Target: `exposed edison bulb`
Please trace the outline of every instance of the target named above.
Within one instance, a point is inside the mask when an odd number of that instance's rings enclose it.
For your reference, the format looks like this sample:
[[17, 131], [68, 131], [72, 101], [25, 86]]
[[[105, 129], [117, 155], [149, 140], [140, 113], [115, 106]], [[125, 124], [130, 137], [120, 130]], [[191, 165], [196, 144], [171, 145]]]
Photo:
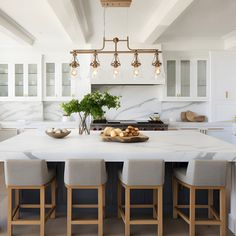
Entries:
[[79, 72], [78, 74], [78, 68], [76, 67], [77, 68], [72, 68], [71, 70], [71, 74], [72, 78], [74, 78], [78, 77]]
[[138, 67], [134, 67], [133, 71], [133, 75], [135, 78], [139, 76], [139, 68]]
[[160, 75], [161, 71], [161, 70], [160, 66], [156, 66], [158, 67], [155, 67], [155, 73], [154, 71], [155, 75], [155, 78], [159, 77], [157, 76]]
[[98, 68], [92, 68], [92, 77], [95, 78], [97, 77], [98, 73]]
[[113, 72], [113, 77], [116, 78], [119, 74], [119, 67], [114, 68], [116, 67], [114, 67]]

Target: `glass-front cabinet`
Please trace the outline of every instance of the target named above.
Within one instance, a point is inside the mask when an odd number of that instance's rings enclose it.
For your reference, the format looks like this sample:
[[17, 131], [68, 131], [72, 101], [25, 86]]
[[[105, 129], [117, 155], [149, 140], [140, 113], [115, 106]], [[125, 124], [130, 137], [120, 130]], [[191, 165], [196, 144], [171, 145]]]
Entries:
[[8, 70], [9, 72], [8, 67], [10, 65], [6, 64], [0, 64], [0, 97], [8, 97], [9, 93], [9, 75]]
[[185, 101], [206, 101], [208, 98], [207, 88], [208, 84], [207, 59], [191, 59], [179, 58], [177, 59], [170, 59], [166, 60], [165, 64], [166, 72], [166, 84], [165, 95], [163, 100], [170, 101], [180, 100]]
[[41, 83], [41, 76], [42, 76], [40, 72], [41, 68], [40, 60], [32, 63], [29, 61], [18, 60], [20, 61], [13, 61], [5, 63], [0, 63], [0, 101], [37, 101], [42, 100], [41, 91], [42, 90]]
[[13, 77], [14, 75], [13, 83], [14, 81], [13, 92], [13, 98], [17, 98], [14, 100], [40, 100], [41, 98], [41, 91], [40, 93], [41, 87], [40, 63], [34, 63], [26, 62], [24, 63], [15, 63], [13, 67], [14, 68]]
[[44, 100], [47, 101], [61, 101], [68, 100], [74, 97], [75, 91], [75, 82], [72, 78], [71, 80], [70, 71], [70, 67], [68, 62], [62, 61], [50, 61], [46, 61], [45, 64], [45, 87]]

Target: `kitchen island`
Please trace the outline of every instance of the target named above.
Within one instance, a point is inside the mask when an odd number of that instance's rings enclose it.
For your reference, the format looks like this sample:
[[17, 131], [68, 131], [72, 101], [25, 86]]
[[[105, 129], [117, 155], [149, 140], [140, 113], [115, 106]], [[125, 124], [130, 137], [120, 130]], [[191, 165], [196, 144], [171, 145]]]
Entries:
[[[2, 162], [8, 159], [22, 158], [23, 159], [44, 159], [48, 161], [51, 166], [57, 168], [59, 186], [58, 195], [58, 203], [65, 206], [66, 198], [63, 182], [64, 161], [69, 158], [103, 158], [107, 162], [108, 180], [106, 194], [107, 192], [107, 209], [111, 212], [116, 212], [114, 208], [116, 200], [116, 190], [117, 170], [122, 168], [122, 162], [129, 158], [156, 158], [163, 159], [167, 162], [166, 167], [166, 177], [164, 194], [166, 195], [164, 203], [169, 206], [167, 213], [171, 208], [171, 178], [173, 165], [180, 163], [184, 164], [190, 160], [195, 158], [208, 159], [221, 159], [229, 161], [231, 165], [228, 184], [229, 200], [229, 227], [235, 234], [236, 224], [236, 192], [235, 188], [236, 172], [236, 146], [198, 132], [188, 131], [147, 131], [143, 133], [151, 138], [145, 143], [113, 143], [103, 142], [99, 136], [100, 132], [92, 132], [91, 135], [79, 135], [77, 130], [73, 130], [69, 136], [63, 139], [54, 139], [48, 136], [43, 132], [31, 130], [4, 141], [0, 143], [0, 161]], [[142, 198], [149, 200], [150, 192]], [[79, 196], [86, 199], [86, 192]]]

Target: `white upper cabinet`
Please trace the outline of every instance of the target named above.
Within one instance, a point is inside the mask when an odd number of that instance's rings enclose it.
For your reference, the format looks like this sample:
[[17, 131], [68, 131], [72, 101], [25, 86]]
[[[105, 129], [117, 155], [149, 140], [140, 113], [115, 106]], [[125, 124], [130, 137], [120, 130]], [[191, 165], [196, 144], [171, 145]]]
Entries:
[[9, 96], [9, 65], [6, 63], [2, 64], [0, 64], [0, 99], [3, 98], [5, 98]]
[[24, 60], [20, 60], [16, 61], [10, 60], [6, 63], [0, 63], [0, 101], [40, 101], [42, 98], [41, 93], [42, 95], [42, 82], [41, 77], [42, 79], [41, 66], [41, 61], [38, 57], [37, 59], [29, 60], [30, 61]]
[[62, 60], [59, 60], [55, 61], [45, 61], [44, 66], [45, 69], [44, 74], [45, 81], [44, 94], [44, 99], [42, 100], [49, 101], [61, 101], [68, 100], [74, 97], [75, 95], [75, 79], [72, 79], [70, 73], [70, 67], [68, 61]]
[[210, 57], [211, 71], [210, 73], [211, 77], [211, 121], [233, 120], [233, 119], [236, 114], [236, 95], [235, 91], [236, 85], [236, 52], [232, 51], [216, 51], [210, 53]]
[[208, 85], [208, 76], [207, 63], [207, 59], [171, 58], [165, 61], [166, 74], [166, 78], [165, 93], [163, 100], [166, 101], [208, 101], [208, 91], [207, 93]]
[[223, 51], [225, 52], [211, 52], [210, 56], [211, 66], [211, 72], [212, 90], [211, 92], [212, 96], [212, 100], [217, 101], [236, 101], [236, 94], [235, 90], [236, 86], [236, 52], [229, 52]]

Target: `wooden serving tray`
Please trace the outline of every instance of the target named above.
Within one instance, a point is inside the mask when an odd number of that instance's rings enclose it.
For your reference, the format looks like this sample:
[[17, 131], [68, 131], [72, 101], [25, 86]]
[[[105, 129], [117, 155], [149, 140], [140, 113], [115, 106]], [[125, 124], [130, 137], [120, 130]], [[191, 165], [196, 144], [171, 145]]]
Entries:
[[139, 136], [123, 137], [116, 136], [116, 137], [105, 136], [102, 132], [101, 134], [102, 140], [106, 142], [114, 142], [129, 143], [146, 142], [149, 138], [149, 137], [142, 134], [139, 134]]

